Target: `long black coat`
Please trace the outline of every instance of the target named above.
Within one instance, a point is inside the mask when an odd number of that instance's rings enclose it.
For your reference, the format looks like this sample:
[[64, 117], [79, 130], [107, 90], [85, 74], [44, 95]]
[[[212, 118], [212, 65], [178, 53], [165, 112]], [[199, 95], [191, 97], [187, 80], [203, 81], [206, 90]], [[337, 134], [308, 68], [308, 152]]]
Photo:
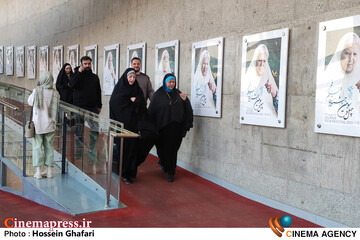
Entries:
[[[127, 75], [129, 71], [133, 70], [132, 68], [128, 68], [123, 74], [114, 88], [110, 100], [110, 118], [117, 121], [124, 123], [124, 128], [137, 133], [139, 121], [147, 115], [146, 102], [143, 93], [136, 80], [133, 85], [128, 84]], [[136, 177], [137, 171], [137, 160], [139, 149], [139, 139], [125, 138], [124, 140], [123, 153], [122, 176], [125, 178], [132, 178]], [[113, 165], [113, 172], [119, 173], [120, 143], [120, 138], [115, 138], [116, 149], [114, 150]], [[130, 100], [133, 97], [137, 98], [134, 102]]]

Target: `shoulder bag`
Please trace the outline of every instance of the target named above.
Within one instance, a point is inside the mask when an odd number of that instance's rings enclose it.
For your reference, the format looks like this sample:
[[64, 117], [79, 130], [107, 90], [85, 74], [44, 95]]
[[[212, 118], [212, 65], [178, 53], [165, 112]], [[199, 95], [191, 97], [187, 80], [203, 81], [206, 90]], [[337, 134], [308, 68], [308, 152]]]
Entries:
[[[33, 112], [33, 105], [32, 107], [30, 116], [30, 120], [25, 124], [25, 138], [33, 138], [35, 135], [35, 128], [34, 124], [32, 120]], [[34, 103], [33, 104], [34, 106]]]

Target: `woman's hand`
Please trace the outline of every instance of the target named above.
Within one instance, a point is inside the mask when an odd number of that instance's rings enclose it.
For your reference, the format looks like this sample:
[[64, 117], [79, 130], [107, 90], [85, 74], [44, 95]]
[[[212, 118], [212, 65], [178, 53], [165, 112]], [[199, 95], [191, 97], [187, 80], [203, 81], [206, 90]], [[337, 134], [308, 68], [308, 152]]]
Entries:
[[129, 99], [133, 102], [135, 102], [136, 98], [137, 97], [132, 97]]
[[210, 78], [209, 80], [208, 85], [209, 88], [212, 92], [214, 94], [216, 90], [216, 86], [215, 83], [212, 82]]
[[269, 80], [268, 80], [265, 85], [266, 88], [268, 93], [270, 93], [273, 98], [275, 98], [277, 94], [277, 92], [272, 86], [269, 82]]
[[187, 100], [186, 99], [186, 95], [182, 93], [179, 93], [180, 96], [183, 101]]
[[360, 81], [356, 83], [356, 86], [358, 89], [360, 93]]

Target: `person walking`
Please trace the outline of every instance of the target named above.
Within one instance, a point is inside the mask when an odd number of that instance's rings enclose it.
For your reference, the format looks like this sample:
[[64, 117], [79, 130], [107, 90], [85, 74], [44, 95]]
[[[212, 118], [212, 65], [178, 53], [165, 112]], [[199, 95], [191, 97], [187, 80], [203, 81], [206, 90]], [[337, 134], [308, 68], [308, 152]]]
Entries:
[[152, 97], [154, 93], [154, 92], [149, 76], [145, 74], [140, 71], [141, 69], [142, 64], [140, 58], [136, 57], [133, 57], [131, 61], [131, 67], [135, 70], [136, 74], [136, 79], [143, 92], [145, 99], [146, 103], [149, 98], [150, 101]]
[[[57, 117], [59, 106], [60, 97], [57, 91], [53, 87], [53, 77], [51, 73], [47, 71], [41, 73], [38, 85], [33, 91], [28, 100], [28, 104], [33, 107], [32, 113], [33, 115], [32, 119], [35, 127], [35, 135], [32, 147], [33, 166], [35, 167], [35, 172], [34, 177], [38, 179], [42, 178], [42, 175], [46, 175], [48, 179], [53, 177], [54, 153], [54, 149], [53, 145], [56, 127]], [[45, 165], [46, 167], [45, 171], [41, 173], [41, 167]]]
[[65, 63], [59, 73], [57, 79], [56, 84], [56, 88], [60, 95], [60, 100], [72, 104], [73, 100], [73, 91], [70, 87], [70, 84], [69, 84], [71, 76], [73, 75], [73, 73], [71, 65], [69, 63]]
[[168, 181], [173, 183], [177, 160], [177, 154], [181, 144], [182, 139], [193, 125], [193, 111], [189, 100], [185, 94], [181, 93], [176, 87], [176, 78], [174, 74], [170, 73], [164, 76], [163, 82], [163, 86], [158, 89], [153, 96], [149, 108], [149, 114], [151, 119], [152, 119], [158, 130], [159, 134], [158, 138], [155, 144], [157, 149], [157, 153], [159, 157], [159, 163], [163, 171], [168, 173]]
[[[110, 118], [124, 124], [124, 128], [133, 132], [137, 132], [139, 121], [147, 116], [146, 102], [141, 89], [136, 79], [136, 71], [132, 68], [128, 68], [120, 78], [113, 91], [110, 100]], [[135, 178], [137, 171], [137, 156], [139, 139], [129, 138], [124, 138], [123, 147], [122, 178], [126, 184], [131, 184], [132, 182], [131, 178]], [[120, 138], [115, 138], [116, 150], [114, 156], [114, 172], [119, 174], [120, 146]]]
[[[89, 56], [84, 56], [80, 59], [81, 65], [75, 68], [73, 74], [70, 79], [70, 87], [74, 90], [73, 97], [73, 104], [79, 107], [96, 114], [100, 114], [102, 106], [100, 81], [98, 76], [92, 72], [92, 60]], [[98, 123], [90, 118], [88, 121], [90, 128], [90, 141], [89, 146], [88, 155], [93, 162], [98, 162], [96, 147], [99, 132], [98, 134], [99, 128]], [[77, 137], [76, 141], [77, 145], [77, 149], [75, 157], [78, 158], [82, 156], [82, 150], [79, 148], [83, 148], [83, 133], [84, 117], [79, 117], [80, 125], [76, 130], [75, 133]]]

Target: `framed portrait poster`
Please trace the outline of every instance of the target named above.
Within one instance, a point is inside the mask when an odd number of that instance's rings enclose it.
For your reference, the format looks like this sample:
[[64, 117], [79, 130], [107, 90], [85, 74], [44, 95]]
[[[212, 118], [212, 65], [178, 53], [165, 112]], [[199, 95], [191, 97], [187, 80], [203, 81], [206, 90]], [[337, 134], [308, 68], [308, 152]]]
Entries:
[[288, 45], [289, 32], [288, 28], [275, 30], [246, 36], [243, 37], [241, 86], [240, 93], [240, 124], [246, 124], [285, 128], [286, 86], [287, 78], [287, 67]]
[[25, 50], [24, 46], [20, 46], [16, 47], [16, 76], [19, 77], [24, 77], [25, 57]]
[[53, 47], [53, 74], [54, 82], [55, 82], [60, 71], [62, 67], [63, 63], [63, 46], [55, 46], [57, 47]]
[[223, 54], [223, 38], [220, 37], [204, 41], [198, 42], [192, 44], [192, 61], [191, 84], [191, 103], [193, 108], [194, 114], [198, 116], [221, 117], [222, 84]]
[[131, 61], [134, 57], [138, 57], [141, 61], [141, 66], [142, 64], [141, 71], [143, 73], [145, 73], [146, 59], [146, 43], [140, 43], [136, 44], [127, 46], [127, 66], [130, 67], [131, 67]]
[[[178, 56], [179, 44], [179, 40], [174, 40], [176, 41], [171, 41], [155, 45], [155, 85], [154, 89], [155, 91], [163, 85], [163, 80], [164, 76], [168, 73], [173, 73], [176, 77], [178, 80]], [[177, 81], [177, 87], [179, 87], [179, 83]]]
[[26, 53], [27, 61], [27, 73], [28, 79], [35, 79], [36, 77], [36, 46], [31, 46], [27, 48], [27, 55]]
[[67, 51], [67, 59], [68, 63], [71, 65], [73, 72], [75, 67], [79, 66], [78, 62], [79, 60], [79, 45], [75, 45], [71, 46], [68, 46]]
[[6, 49], [6, 67], [5, 65], [6, 71], [6, 75], [13, 75], [14, 63], [14, 47], [12, 46], [7, 46]]
[[89, 46], [86, 46], [84, 49], [84, 56], [89, 56], [92, 60], [92, 69], [93, 73], [97, 74], [97, 45], [93, 45]]
[[104, 55], [103, 76], [103, 94], [106, 95], [111, 95], [114, 88], [118, 80], [119, 76], [119, 44], [115, 44], [113, 45], [104, 47]]
[[40, 74], [44, 71], [49, 71], [49, 47], [47, 46], [43, 46], [39, 48], [39, 70]]
[[360, 61], [359, 57], [360, 53], [360, 15], [334, 20], [319, 23], [319, 30], [318, 61], [317, 70], [315, 116], [315, 132], [322, 133], [360, 137]]
[[0, 74], [3, 74], [4, 72], [4, 46], [0, 46]]

